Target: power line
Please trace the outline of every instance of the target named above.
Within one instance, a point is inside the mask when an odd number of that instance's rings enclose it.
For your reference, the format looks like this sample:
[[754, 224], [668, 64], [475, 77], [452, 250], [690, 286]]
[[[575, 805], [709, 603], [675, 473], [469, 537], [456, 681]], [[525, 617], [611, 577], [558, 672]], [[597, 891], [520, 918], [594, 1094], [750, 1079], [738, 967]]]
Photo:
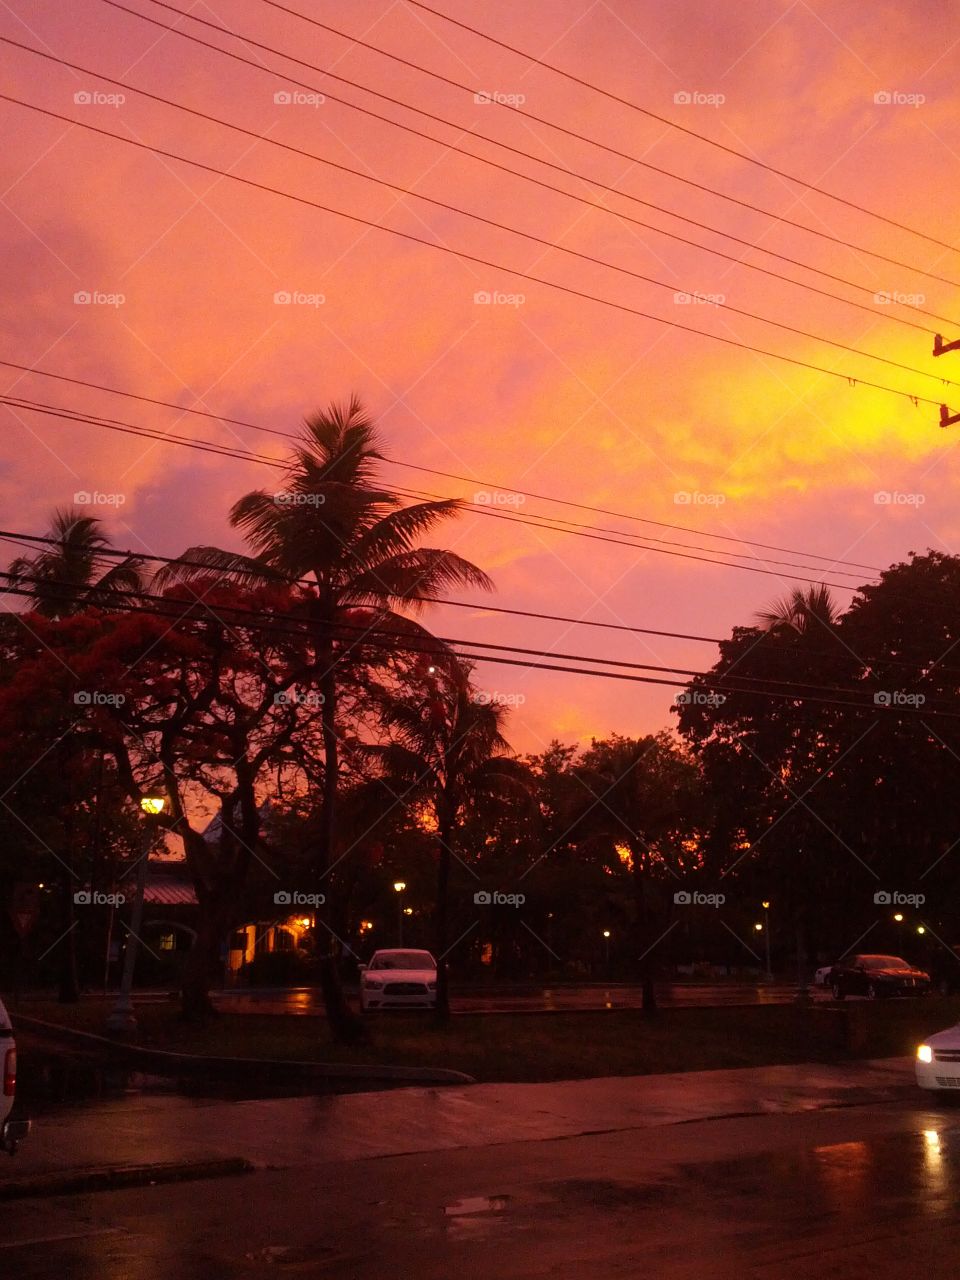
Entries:
[[[408, 197], [530, 241], [538, 245], [667, 291], [676, 296], [678, 291], [694, 297], [697, 291], [678, 289], [677, 284], [661, 280], [604, 258], [578, 251], [553, 241], [455, 205], [422, 194], [408, 187], [396, 184], [255, 131], [121, 80], [1, 35], [0, 42], [48, 61], [130, 91], [144, 98], [290, 153], [340, 171]], [[960, 386], [957, 381], [798, 327], [724, 302], [715, 304], [722, 310], [880, 364], [929, 379], [948, 386]]]
[[[93, 426], [215, 454], [237, 460], [267, 465], [279, 470], [287, 470], [287, 463], [231, 446], [222, 446], [82, 412], [34, 402], [21, 398], [0, 395], [0, 405], [86, 425]], [[643, 551], [659, 551], [664, 554], [682, 555], [679, 551], [665, 550], [649, 543], [660, 543], [692, 551], [706, 551], [709, 557], [722, 554], [748, 558], [748, 554], [705, 547], [642, 535], [646, 540], [626, 534], [615, 537], [600, 536], [603, 528], [575, 522], [560, 522], [560, 518], [532, 514], [528, 516], [492, 510], [486, 505], [466, 500], [476, 514], [552, 531], [571, 534]], [[741, 568], [787, 578], [795, 576], [701, 556], [685, 557], [722, 567]], [[449, 495], [397, 489], [399, 494], [421, 500], [466, 501]], [[820, 566], [798, 565], [765, 557], [752, 557], [762, 562], [818, 572]], [[823, 582], [822, 585], [849, 590], [858, 589], [845, 584]], [[853, 578], [862, 576], [835, 569], [836, 574]], [[795, 580], [821, 585], [821, 581], [801, 577]]]
[[941, 402], [771, 351], [674, 321], [580, 290], [417, 236], [251, 179], [245, 178], [208, 164], [130, 137], [120, 135], [7, 94], [0, 94], [1, 100], [136, 148], [219, 176], [232, 182], [304, 205], [366, 227], [379, 230], [410, 242], [556, 290], [583, 301], [587, 301], [663, 325], [681, 332], [691, 333], [731, 347], [846, 381], [851, 386], [857, 385], [909, 400], [916, 406], [927, 404], [940, 408]]
[[[550, 120], [537, 115], [509, 102], [497, 101], [497, 105], [525, 119], [544, 125], [580, 142], [585, 142], [612, 155], [749, 210], [806, 233], [875, 258], [886, 263], [956, 287], [960, 284], [915, 265], [891, 258], [870, 249], [792, 220], [663, 168]], [[456, 89], [477, 96], [474, 87], [453, 79], [284, 5], [275, 0], [261, 0], [266, 4], [356, 45], [362, 47]], [[170, 9], [175, 7], [158, 0], [150, 0], [160, 7]], [[957, 250], [952, 246], [937, 241], [942, 247]]]
[[410, 4], [499, 47], [523, 58], [568, 80], [671, 128], [694, 138], [725, 153], [736, 157], [777, 176], [798, 184], [842, 205], [950, 251], [959, 252], [958, 247], [854, 202], [819, 185], [796, 176], [669, 119], [544, 60], [505, 42], [419, 0], [407, 0]]
[[[876, 298], [877, 290], [760, 245], [634, 195], [612, 188], [593, 178], [467, 128], [443, 117], [415, 106], [211, 22], [166, 3], [165, 8], [219, 33], [314, 71], [326, 77], [458, 131], [461, 136], [465, 132], [496, 147], [594, 187], [598, 185], [625, 200], [653, 210], [746, 247]], [[733, 263], [880, 318], [931, 334], [932, 328], [906, 319], [890, 309], [879, 314], [875, 308], [830, 292], [651, 224], [473, 152], [453, 142], [438, 138], [330, 93], [326, 88], [322, 91], [326, 99], [492, 168], [618, 219]], [[178, 27], [168, 25], [113, 0], [103, 0], [113, 8], [262, 73], [280, 76], [287, 82], [320, 93], [317, 86], [223, 48]], [[914, 303], [894, 298], [891, 305], [904, 307], [953, 327], [958, 323]]]
[[[656, 538], [651, 535], [631, 535], [577, 522], [562, 522], [560, 517], [541, 516], [534, 513], [525, 516], [515, 513], [492, 509], [486, 505], [459, 499], [469, 503], [474, 509], [475, 514], [525, 524], [533, 523], [533, 527], [549, 529], [558, 532], [568, 532], [591, 538], [594, 532], [615, 535], [614, 544], [644, 550], [660, 550], [660, 546], [651, 546], [650, 543], [708, 552], [712, 555], [722, 554], [763, 563], [818, 572], [821, 566], [794, 563], [748, 553], [742, 553], [678, 542], [673, 540]], [[420, 500], [449, 500], [449, 495], [394, 488], [396, 493]], [[854, 578], [857, 582], [857, 589], [847, 585], [846, 590], [857, 590], [862, 583], [862, 575], [834, 568], [829, 571], [839, 576]], [[716, 559], [707, 562], [742, 568], [747, 566], [731, 564]], [[598, 540], [611, 541], [607, 537]], [[580, 534], [580, 530], [591, 531]], [[541, 523], [549, 521], [556, 523]]]
[[[745, 555], [746, 553], [722, 552], [689, 544], [690, 550], [685, 552], [629, 539], [630, 535], [623, 535], [619, 538], [549, 523], [550, 517], [533, 518], [492, 510], [485, 505], [475, 504], [474, 511], [484, 516], [585, 538], [638, 551], [652, 552], [730, 568], [854, 592], [859, 589], [859, 585], [841, 584], [760, 567], [754, 564], [739, 564], [713, 558], [717, 554]], [[250, 461], [271, 466], [279, 470], [286, 470], [288, 464], [236, 448], [216, 446], [134, 425], [14, 398], [0, 396], [0, 405], [37, 413], [47, 416], [174, 444], [244, 461]], [[819, 566], [801, 565], [788, 566], [817, 572]], [[841, 576], [857, 577], [842, 570], [834, 570]], [[708, 552], [706, 556], [692, 553], [699, 550]], [[458, 500], [439, 495], [442, 500]]]
[[[538, 620], [555, 621], [599, 628], [696, 641], [718, 646], [724, 643], [721, 639], [694, 634], [652, 630], [623, 624], [598, 623], [533, 611], [512, 609], [487, 603], [472, 604], [440, 597], [411, 594], [407, 599], [412, 603], [427, 603], [518, 616]], [[149, 563], [195, 569], [210, 575], [218, 571], [207, 562], [190, 559], [186, 556], [172, 557], [103, 546], [98, 553], [101, 557], [125, 560], [135, 559], [144, 564]], [[38, 546], [48, 546], [58, 550], [62, 542], [52, 536], [0, 530], [0, 539], [30, 551], [36, 551]], [[853, 654], [860, 666], [871, 671], [876, 667], [904, 667], [916, 675], [918, 663], [886, 656], [880, 659], [864, 658]], [[276, 574], [276, 583], [315, 591], [316, 584], [313, 579], [306, 577], [286, 579]], [[266, 566], [256, 570], [232, 569], [230, 575], [232, 579], [238, 575], [259, 578], [269, 577], [271, 571]], [[837, 656], [837, 649], [804, 649], [808, 656]], [[929, 669], [960, 676], [960, 670], [938, 663]], [[123, 592], [161, 601], [166, 598], [134, 592]], [[231, 611], [247, 613], [253, 612], [230, 605]], [[752, 681], [766, 682], [766, 677], [746, 677]], [[793, 684], [797, 682], [773, 680], [773, 683]], [[74, 588], [74, 584], [64, 581], [63, 586]], [[743, 679], [735, 675], [722, 678]], [[355, 629], [369, 631], [369, 626]], [[346, 623], [340, 623], [341, 627], [351, 627]], [[661, 668], [665, 670], [681, 670], [677, 668]], [[451, 639], [448, 643], [462, 643]], [[50, 579], [39, 579], [45, 584]], [[847, 657], [852, 652], [847, 648]], [[815, 688], [825, 686], [807, 686]]]
[[[480, 612], [488, 612], [542, 621], [548, 621], [606, 630], [684, 640], [719, 646], [723, 641], [719, 638], [640, 627], [623, 623], [608, 623], [495, 605], [486, 601], [475, 603], [425, 595], [414, 595], [409, 597], [412, 602], [433, 604]], [[134, 556], [146, 563], [177, 564], [200, 569], [209, 569], [208, 565], [182, 557], [167, 557], [139, 552], [126, 552], [103, 547], [98, 554], [119, 559]], [[56, 538], [20, 533], [0, 532], [0, 540], [34, 552], [38, 545], [57, 547], [59, 543]], [[296, 585], [311, 586], [312, 582], [305, 578], [296, 580]]]
[[[538, 501], [551, 503], [610, 517], [758, 548], [827, 561], [831, 565], [843, 565], [868, 571], [876, 576], [884, 571], [879, 567], [809, 551], [804, 551], [735, 536], [657, 520], [517, 488], [513, 486], [440, 470], [383, 455], [382, 461], [388, 464], [482, 487], [487, 490], [511, 493]], [[76, 378], [31, 366], [0, 359], [0, 366], [141, 402], [268, 434], [299, 443], [300, 437], [295, 433], [194, 408], [188, 408], [173, 402], [145, 396], [87, 380]]]
[[[597, 629], [683, 640], [718, 646], [725, 642], [720, 638], [637, 626], [629, 624], [604, 622], [496, 605], [487, 601], [477, 602], [458, 601], [449, 598], [417, 594], [409, 597], [412, 602], [432, 604], [466, 610], [561, 623]], [[153, 554], [102, 547], [98, 554], [119, 559], [136, 558], [146, 563], [173, 564], [210, 571], [210, 565], [184, 557], [169, 557]], [[38, 545], [58, 547], [59, 543], [55, 537], [0, 531], [0, 539], [29, 551], [36, 551]], [[896, 659], [884, 659], [887, 664], [901, 665], [915, 670], [915, 664]], [[314, 585], [309, 578], [296, 579], [295, 585], [309, 587]], [[821, 654], [837, 651], [809, 650]]]
[[[338, 621], [334, 625], [335, 632], [348, 631], [346, 638], [335, 634], [329, 638], [347, 641], [352, 649], [366, 643], [376, 647], [436, 655], [439, 647], [468, 644], [493, 650], [572, 662], [584, 661], [622, 667], [676, 673], [682, 669], [554, 653], [550, 651], [487, 644], [483, 642], [432, 636], [411, 637], [395, 630], [360, 626]], [[241, 615], [241, 621], [232, 623], [216, 614], [214, 606], [201, 599], [184, 601], [137, 592], [124, 592], [108, 604], [97, 605], [106, 612], [135, 612], [187, 621], [181, 606], [203, 608], [218, 625], [250, 628], [266, 634], [302, 640], [311, 624], [308, 619], [298, 626], [288, 627], [289, 618], [264, 622], [262, 611], [247, 609], [242, 606], [217, 606], [230, 614]], [[765, 683], [762, 677], [711, 676], [709, 672], [688, 671], [699, 683], [699, 687], [726, 693], [836, 705], [877, 712], [877, 704], [823, 697], [794, 691], [800, 689], [856, 694], [874, 692], [847, 687], [806, 685], [796, 682], [774, 680], [769, 682], [791, 686], [791, 693], [759, 688], [732, 687], [730, 679], [753, 685]], [[675, 687], [688, 688], [691, 681], [679, 681], [636, 675], [626, 671], [613, 671], [529, 662], [525, 658], [514, 658], [491, 654], [463, 653], [450, 649], [458, 659], [523, 666], [530, 670], [547, 670]], [[925, 706], [921, 709], [909, 708], [913, 713], [948, 718], [960, 718], [960, 713]], [[74, 593], [74, 601], [86, 599], [86, 590], [65, 581], [61, 584]], [[34, 593], [16, 586], [5, 589], [11, 594], [36, 599]], [[137, 597], [151, 601], [153, 607], [128, 604], [127, 597]], [[44, 585], [58, 585], [56, 580], [38, 580]], [[0, 576], [16, 580], [14, 575], [0, 570]], [[908, 708], [896, 708], [899, 714]], [[208, 620], [203, 617], [191, 621]]]
[[[408, 197], [522, 238], [544, 247], [665, 290], [676, 296], [678, 291], [694, 297], [696, 291], [679, 289], [675, 283], [667, 282], [599, 257], [572, 249], [556, 242], [423, 194], [289, 144], [144, 89], [125, 80], [117, 79], [4, 36], [0, 35], [0, 42], [48, 61], [123, 88], [147, 99], [293, 154], [327, 166]], [[715, 304], [722, 310], [890, 367], [950, 386], [960, 386], [958, 382], [933, 372], [923, 370], [766, 316], [724, 302]]]
[[18, 397], [0, 396], [0, 404], [13, 409], [21, 409], [76, 422], [83, 425], [98, 426], [108, 430], [177, 445], [199, 451], [232, 458], [243, 461], [251, 461], [284, 469], [286, 464], [276, 460], [244, 450], [239, 447], [221, 446], [211, 442], [199, 441], [173, 433], [126, 423], [87, 413], [29, 401]]

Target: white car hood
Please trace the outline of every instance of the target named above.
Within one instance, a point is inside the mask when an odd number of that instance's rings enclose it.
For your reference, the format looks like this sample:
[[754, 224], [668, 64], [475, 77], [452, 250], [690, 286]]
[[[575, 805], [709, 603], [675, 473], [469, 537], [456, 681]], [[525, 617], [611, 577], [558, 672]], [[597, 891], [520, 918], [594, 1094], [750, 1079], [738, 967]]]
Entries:
[[424, 983], [435, 982], [437, 977], [436, 970], [382, 969], [368, 970], [364, 973], [364, 980], [374, 979], [378, 981], [403, 982], [420, 982]]
[[960, 1050], [960, 1024], [926, 1037], [923, 1042], [937, 1048]]

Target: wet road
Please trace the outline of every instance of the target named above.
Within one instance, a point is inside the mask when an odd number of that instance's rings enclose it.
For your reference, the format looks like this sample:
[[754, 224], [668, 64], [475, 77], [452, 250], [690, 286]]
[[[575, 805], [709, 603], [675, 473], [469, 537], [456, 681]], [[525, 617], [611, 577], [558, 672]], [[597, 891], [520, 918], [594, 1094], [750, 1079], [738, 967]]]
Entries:
[[7, 1204], [0, 1215], [0, 1271], [23, 1280], [156, 1280], [229, 1280], [266, 1274], [327, 1277], [331, 1280], [475, 1280], [575, 1280], [595, 1274], [609, 1280], [751, 1280], [890, 1280], [955, 1278], [960, 1254], [960, 1111], [913, 1102], [885, 1106], [719, 1120], [555, 1139], [533, 1139], [258, 1172], [238, 1179]]
[[[626, 984], [581, 986], [539, 987], [514, 991], [453, 993], [453, 1013], [465, 1014], [641, 1008], [642, 988]], [[795, 985], [718, 983], [699, 985], [674, 984], [658, 987], [657, 998], [662, 1007], [713, 1007], [739, 1005], [784, 1004], [792, 1002], [797, 990]], [[221, 1007], [236, 1012], [320, 1015], [324, 1012], [318, 988], [299, 988], [286, 991], [227, 991], [216, 995]], [[831, 999], [823, 990], [814, 992], [814, 999]]]
[[411, 1087], [398, 1090], [235, 1101], [148, 1090], [33, 1111], [36, 1127], [15, 1161], [0, 1162], [0, 1186], [5, 1176], [87, 1166], [106, 1167], [149, 1161], [206, 1160], [243, 1156], [261, 1167], [300, 1167], [511, 1143], [574, 1139], [589, 1134], [678, 1126], [725, 1116], [809, 1112], [826, 1108], [892, 1101], [917, 1095], [912, 1060], [902, 1058], [843, 1064], [809, 1064], [538, 1083], [493, 1083], [456, 1087]]

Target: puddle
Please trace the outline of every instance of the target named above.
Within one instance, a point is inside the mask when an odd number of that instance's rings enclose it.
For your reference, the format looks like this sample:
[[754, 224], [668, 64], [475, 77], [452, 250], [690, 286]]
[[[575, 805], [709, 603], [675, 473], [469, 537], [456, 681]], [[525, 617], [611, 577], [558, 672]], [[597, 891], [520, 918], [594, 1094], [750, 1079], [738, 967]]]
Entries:
[[499, 1212], [505, 1209], [512, 1198], [508, 1195], [498, 1195], [487, 1197], [467, 1197], [445, 1207], [445, 1215], [449, 1217], [461, 1217], [493, 1212]]
[[317, 1266], [324, 1266], [330, 1262], [334, 1251], [331, 1247], [322, 1245], [313, 1247], [285, 1245], [269, 1245], [245, 1254], [245, 1261], [257, 1267], [275, 1267], [286, 1270], [307, 1271], [315, 1274]]
[[447, 1239], [463, 1242], [476, 1242], [507, 1228], [509, 1221], [503, 1214], [514, 1197], [507, 1195], [465, 1197], [444, 1207]]

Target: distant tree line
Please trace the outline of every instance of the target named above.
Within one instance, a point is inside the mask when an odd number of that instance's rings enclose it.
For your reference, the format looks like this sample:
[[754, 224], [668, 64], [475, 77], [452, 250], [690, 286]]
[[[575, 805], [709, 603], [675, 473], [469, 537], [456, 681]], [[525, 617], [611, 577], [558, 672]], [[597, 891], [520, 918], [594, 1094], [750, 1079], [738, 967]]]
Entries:
[[[159, 788], [198, 900], [196, 938], [181, 981], [184, 1016], [206, 1018], [226, 936], [243, 920], [278, 918], [277, 891], [293, 889], [322, 899], [306, 949], [336, 1034], [348, 1040], [363, 1033], [342, 992], [359, 953], [397, 940], [434, 949], [440, 961], [438, 1017], [448, 1015], [449, 979], [628, 978], [643, 983], [646, 1007], [654, 1008], [657, 978], [703, 964], [797, 974], [850, 948], [944, 955], [960, 938], [956, 908], [960, 743], [960, 560], [933, 551], [892, 567], [841, 611], [825, 587], [796, 592], [724, 640], [717, 663], [676, 698], [677, 728], [633, 737], [616, 735], [520, 757], [509, 748], [509, 709], [477, 685], [475, 670], [419, 622], [422, 597], [493, 585], [477, 565], [422, 540], [460, 510], [453, 500], [407, 504], [378, 480], [379, 437], [355, 401], [311, 417], [280, 491], [249, 493], [234, 505], [229, 519], [248, 541], [245, 554], [196, 545], [151, 577], [146, 559], [115, 557], [98, 521], [73, 509], [56, 513], [49, 543], [10, 564], [8, 579], [31, 598], [0, 621], [0, 961], [3, 985], [57, 975], [63, 1000], [98, 980], [101, 917], [74, 907], [78, 887], [116, 885], [144, 852], [139, 796]], [[409, 917], [399, 920], [394, 881], [403, 880]], [[39, 918], [28, 932], [14, 926], [33, 902]], [[216, 841], [202, 833], [211, 813], [221, 817]]]

